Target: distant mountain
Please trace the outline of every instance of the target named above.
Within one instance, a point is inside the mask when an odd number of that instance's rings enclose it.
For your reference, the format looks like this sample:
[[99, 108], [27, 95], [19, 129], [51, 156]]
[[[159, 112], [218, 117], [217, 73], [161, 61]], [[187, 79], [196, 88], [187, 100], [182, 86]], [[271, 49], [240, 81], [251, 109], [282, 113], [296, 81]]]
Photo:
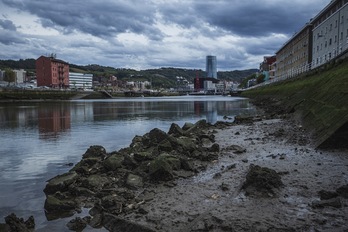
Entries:
[[[94, 64], [82, 66], [82, 65], [69, 64], [71, 72], [93, 73], [95, 77], [104, 77], [115, 76], [120, 80], [124, 79], [128, 79], [136, 81], [147, 80], [153, 82], [157, 81], [164, 87], [171, 86], [175, 86], [177, 82], [177, 77], [181, 77], [193, 83], [195, 77], [205, 77], [206, 75], [205, 71], [201, 70], [188, 69], [168, 67], [167, 68], [151, 69], [137, 71], [137, 70], [130, 69], [116, 68]], [[35, 71], [35, 59], [21, 59], [16, 61], [14, 60], [0, 60], [0, 69], [10, 68], [13, 69], [24, 69], [30, 71]], [[257, 69], [250, 69], [246, 70], [222, 71], [218, 71], [218, 79], [225, 80], [241, 82], [242, 79], [251, 75], [257, 72]]]

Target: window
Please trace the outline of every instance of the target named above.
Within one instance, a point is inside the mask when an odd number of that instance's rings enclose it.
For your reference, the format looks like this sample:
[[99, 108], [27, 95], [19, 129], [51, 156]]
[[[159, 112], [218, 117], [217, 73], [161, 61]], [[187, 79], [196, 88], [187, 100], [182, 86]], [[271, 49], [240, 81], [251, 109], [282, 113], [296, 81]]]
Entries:
[[330, 37], [329, 44], [330, 46], [332, 43], [332, 39]]

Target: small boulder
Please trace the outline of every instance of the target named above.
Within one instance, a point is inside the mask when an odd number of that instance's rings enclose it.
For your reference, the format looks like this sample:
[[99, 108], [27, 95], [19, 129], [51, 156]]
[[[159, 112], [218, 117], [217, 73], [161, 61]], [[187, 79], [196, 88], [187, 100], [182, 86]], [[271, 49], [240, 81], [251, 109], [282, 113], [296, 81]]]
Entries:
[[340, 187], [336, 190], [337, 194], [338, 194], [342, 197], [346, 199], [348, 199], [348, 185], [345, 185]]
[[129, 173], [126, 179], [126, 186], [132, 189], [137, 189], [143, 187], [144, 183], [143, 182], [143, 178], [137, 175], [135, 175], [131, 173]]
[[103, 161], [103, 164], [106, 169], [110, 171], [114, 171], [121, 167], [124, 160], [124, 157], [121, 155], [117, 153], [113, 154]]
[[89, 146], [91, 147], [87, 150], [83, 156], [83, 158], [91, 158], [93, 157], [103, 159], [105, 158], [107, 154], [105, 148], [101, 146], [97, 145], [93, 145], [95, 146]]
[[50, 212], [55, 211], [53, 212], [60, 211], [67, 211], [74, 210], [78, 206], [76, 202], [74, 200], [70, 199], [61, 199], [54, 195], [48, 195], [46, 196], [46, 200], [44, 206], [44, 207], [47, 212]]
[[67, 228], [68, 226], [69, 230], [78, 231], [83, 231], [83, 229], [87, 226], [87, 222], [79, 217], [77, 217], [71, 220], [67, 223]]
[[162, 154], [159, 156], [154, 160], [150, 162], [149, 169], [149, 175], [152, 180], [157, 181], [166, 181], [173, 180], [174, 176], [173, 175], [173, 169], [178, 169], [182, 166], [180, 160], [174, 157], [167, 154]]
[[[23, 218], [19, 218], [13, 213], [5, 217], [5, 221], [7, 225], [8, 226], [4, 226], [4, 228], [8, 228], [9, 230], [7, 231], [15, 231], [26, 232], [30, 232], [34, 231], [35, 227], [35, 221], [33, 216], [30, 216], [25, 222]], [[1, 230], [1, 226], [0, 228]], [[4, 231], [6, 231], [5, 229]]]
[[259, 167], [261, 166], [251, 164], [249, 168], [249, 170], [246, 177], [246, 181], [244, 182], [242, 188], [246, 191], [246, 195], [266, 197], [271, 197], [275, 196], [275, 189], [279, 188], [279, 187], [283, 186], [283, 184], [281, 180], [281, 177], [275, 170], [264, 167]]
[[178, 136], [182, 136], [184, 133], [183, 129], [178, 126], [177, 124], [173, 123], [172, 123], [170, 128], [168, 132], [169, 135]]
[[73, 184], [77, 179], [78, 177], [77, 173], [72, 171], [61, 175], [59, 175], [49, 180], [44, 190], [43, 191], [47, 194], [52, 194], [58, 191], [64, 191], [68, 189], [69, 185]]
[[158, 230], [155, 230], [150, 228], [122, 218], [118, 217], [114, 215], [108, 214], [104, 214], [103, 219], [103, 225], [107, 230], [112, 231], [132, 232], [154, 232]]

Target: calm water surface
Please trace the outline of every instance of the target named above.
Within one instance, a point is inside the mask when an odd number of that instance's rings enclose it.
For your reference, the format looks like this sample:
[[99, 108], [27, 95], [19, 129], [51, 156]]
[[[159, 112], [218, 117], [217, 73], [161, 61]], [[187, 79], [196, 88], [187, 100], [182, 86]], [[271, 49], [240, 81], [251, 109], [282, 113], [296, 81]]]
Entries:
[[134, 135], [142, 135], [156, 127], [167, 132], [172, 122], [182, 126], [187, 122], [195, 122], [201, 119], [205, 119], [211, 123], [222, 120], [224, 116], [232, 117], [236, 115], [253, 113], [255, 110], [246, 99], [218, 96], [185, 96], [183, 97], [144, 98], [126, 99], [96, 100], [83, 100], [60, 102], [0, 103], [0, 222], [4, 222], [4, 217], [13, 212], [26, 219], [32, 214], [35, 218], [37, 231], [67, 231], [65, 225], [68, 219], [62, 219], [48, 222], [45, 216], [43, 208], [45, 197], [43, 190], [47, 180], [59, 174], [66, 172], [71, 168], [67, 164], [72, 163], [76, 164], [90, 145], [103, 145], [108, 152], [118, 150], [129, 145]]

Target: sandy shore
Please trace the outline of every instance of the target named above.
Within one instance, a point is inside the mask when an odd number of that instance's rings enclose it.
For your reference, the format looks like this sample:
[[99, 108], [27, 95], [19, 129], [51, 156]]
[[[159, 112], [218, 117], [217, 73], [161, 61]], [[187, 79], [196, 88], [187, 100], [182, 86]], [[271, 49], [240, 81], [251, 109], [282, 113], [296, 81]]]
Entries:
[[[125, 218], [161, 231], [324, 231], [348, 231], [348, 204], [347, 187], [339, 197], [336, 190], [348, 184], [348, 150], [318, 150], [314, 148], [301, 126], [287, 119], [260, 119], [253, 122], [241, 125], [236, 125], [214, 131], [216, 141], [220, 146], [221, 150], [219, 159], [211, 163], [206, 170], [192, 178], [176, 180], [175, 186], [164, 186], [154, 189], [147, 189], [142, 192], [142, 197], [152, 199], [141, 206], [145, 215], [129, 214]], [[245, 191], [241, 188], [251, 164], [271, 168], [280, 174], [284, 186], [278, 189], [272, 197], [246, 196]], [[322, 189], [335, 195], [325, 199], [325, 193], [319, 194]], [[245, 152], [236, 152], [234, 145], [245, 148]]]

